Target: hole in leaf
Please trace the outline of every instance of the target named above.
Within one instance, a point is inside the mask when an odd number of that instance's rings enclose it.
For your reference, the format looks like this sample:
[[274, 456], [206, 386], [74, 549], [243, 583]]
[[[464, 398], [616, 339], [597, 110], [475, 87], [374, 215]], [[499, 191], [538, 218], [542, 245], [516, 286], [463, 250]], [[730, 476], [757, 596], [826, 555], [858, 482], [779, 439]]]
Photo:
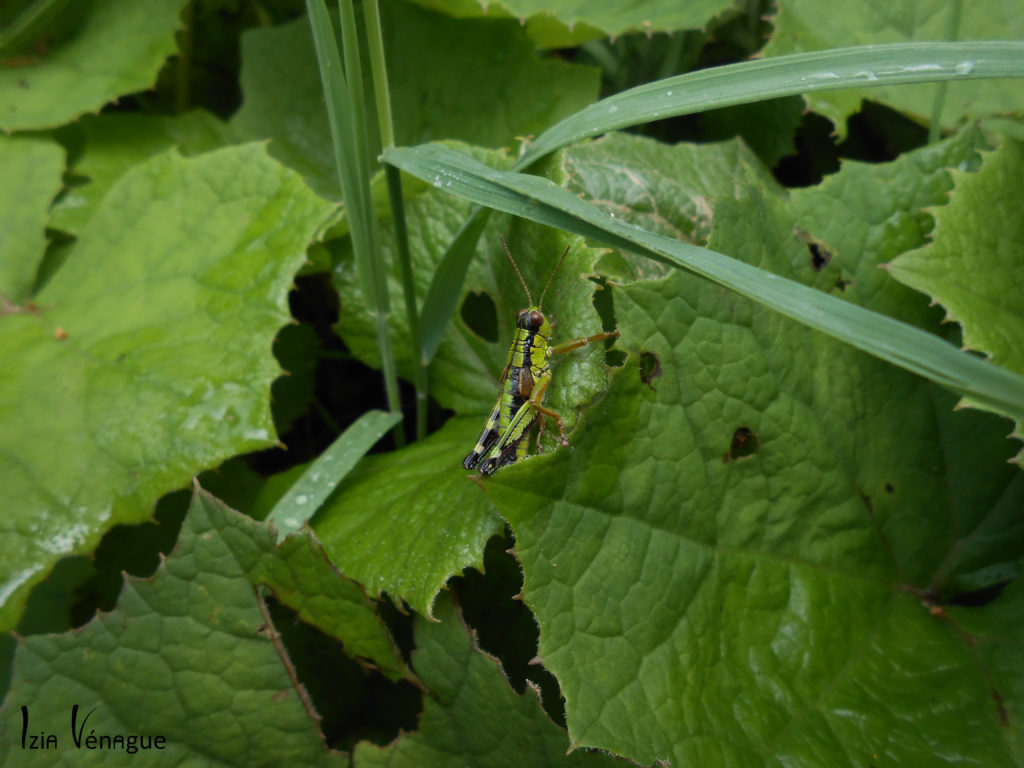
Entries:
[[610, 367], [617, 368], [622, 367], [625, 363], [627, 356], [624, 351], [617, 349], [611, 349], [606, 352], [605, 359], [605, 363]]
[[497, 308], [494, 302], [488, 294], [484, 293], [469, 292], [463, 302], [460, 312], [462, 319], [473, 332], [488, 342], [498, 342]]
[[821, 241], [817, 239], [809, 233], [796, 228], [795, 237], [797, 241], [806, 245], [810, 254], [809, 262], [812, 269], [817, 272], [821, 271], [831, 262], [833, 255], [832, 251]]
[[[616, 327], [616, 320], [614, 310], [614, 295], [608, 284], [607, 280], [602, 276], [593, 276], [589, 278], [595, 285], [593, 297], [593, 305], [602, 322], [602, 330], [606, 332], [613, 331]], [[627, 356], [623, 351], [611, 348], [616, 339], [605, 339], [604, 344], [606, 352], [605, 357], [605, 363], [610, 367], [623, 367]]]
[[614, 311], [614, 296], [612, 291], [607, 288], [608, 282], [602, 277], [598, 276], [589, 278], [595, 285], [593, 297], [593, 304], [601, 319], [603, 331], [611, 331], [616, 327], [616, 323]]
[[393, 681], [375, 670], [365, 668], [347, 655], [341, 643], [300, 619], [294, 610], [268, 597], [266, 601], [273, 623], [273, 629], [277, 630], [294, 666], [297, 678], [304, 686], [322, 720], [320, 726], [326, 741], [332, 748], [351, 750], [360, 739], [367, 739], [378, 744], [386, 744], [398, 736], [401, 731], [413, 731], [422, 708], [422, 694], [410, 683], [404, 680]]
[[847, 138], [835, 148], [841, 157], [868, 162], [890, 162], [910, 150], [923, 146], [927, 143], [928, 131], [926, 127], [891, 108], [875, 102], [866, 100], [862, 103], [860, 111], [850, 116], [847, 123]]
[[564, 727], [565, 717], [562, 700], [557, 681], [545, 667], [535, 661], [539, 631], [534, 615], [519, 597], [522, 589], [522, 573], [519, 563], [511, 552], [512, 539], [494, 535], [487, 543], [484, 553], [483, 571], [468, 569], [450, 582], [460, 604], [465, 621], [476, 633], [481, 648], [499, 658], [510, 683], [519, 694], [524, 694], [528, 685], [538, 686], [542, 694], [542, 704], [550, 717]]
[[950, 605], [955, 605], [965, 607], [980, 607], [988, 604], [996, 600], [1004, 589], [1010, 582], [1010, 580], [1003, 580], [971, 591], [961, 592], [945, 602]]
[[661, 375], [662, 371], [660, 360], [655, 354], [648, 352], [642, 352], [640, 356], [639, 371], [642, 382], [653, 390], [654, 388], [652, 381]]
[[725, 461], [733, 461], [745, 458], [753, 455], [759, 451], [760, 443], [758, 436], [745, 426], [741, 426], [735, 430], [731, 439], [729, 451]]
[[813, 242], [808, 244], [808, 248], [811, 256], [810, 261], [812, 267], [815, 271], [819, 271], [825, 267], [831, 261], [832, 255], [829, 251], [818, 244]]

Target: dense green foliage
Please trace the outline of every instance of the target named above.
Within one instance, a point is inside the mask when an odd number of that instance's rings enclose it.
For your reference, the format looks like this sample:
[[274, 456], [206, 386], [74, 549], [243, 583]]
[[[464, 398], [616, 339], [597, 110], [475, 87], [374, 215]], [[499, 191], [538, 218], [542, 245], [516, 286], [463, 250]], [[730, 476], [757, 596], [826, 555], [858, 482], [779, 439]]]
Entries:
[[[744, 766], [1024, 765], [1024, 476], [1021, 472], [1024, 311], [1024, 3], [895, 2], [885, 16], [870, 2], [581, 2], [380, 0], [388, 89], [374, 101], [372, 20], [302, 0], [18, 0], [0, 11], [0, 623], [0, 762], [9, 765], [467, 766], [604, 765]], [[558, 448], [553, 424], [531, 441], [542, 454], [483, 479], [461, 469], [496, 395], [523, 289], [499, 242], [504, 236], [535, 299], [564, 250], [569, 251], [543, 302], [559, 341], [617, 328], [620, 337], [558, 358], [545, 404], [564, 415], [572, 444]], [[338, 21], [345, 73], [358, 61], [346, 23], [359, 19], [364, 77], [321, 82], [325, 35]], [[391, 429], [380, 369], [401, 375], [404, 447]], [[417, 435], [415, 381], [429, 381], [428, 435]], [[328, 122], [337, 98], [352, 99], [353, 122]], [[902, 45], [819, 54], [824, 49], [880, 43]], [[410, 288], [426, 317], [404, 312]]]

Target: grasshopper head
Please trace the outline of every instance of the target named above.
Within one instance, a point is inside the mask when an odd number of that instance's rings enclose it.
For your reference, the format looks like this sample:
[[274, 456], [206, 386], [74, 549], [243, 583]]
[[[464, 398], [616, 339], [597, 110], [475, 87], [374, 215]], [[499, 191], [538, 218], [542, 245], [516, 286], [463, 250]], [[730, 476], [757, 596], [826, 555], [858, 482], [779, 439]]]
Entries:
[[545, 339], [549, 338], [551, 333], [551, 328], [549, 322], [544, 314], [540, 311], [539, 307], [533, 306], [519, 310], [517, 320], [517, 327], [523, 330], [536, 332], [535, 333]]

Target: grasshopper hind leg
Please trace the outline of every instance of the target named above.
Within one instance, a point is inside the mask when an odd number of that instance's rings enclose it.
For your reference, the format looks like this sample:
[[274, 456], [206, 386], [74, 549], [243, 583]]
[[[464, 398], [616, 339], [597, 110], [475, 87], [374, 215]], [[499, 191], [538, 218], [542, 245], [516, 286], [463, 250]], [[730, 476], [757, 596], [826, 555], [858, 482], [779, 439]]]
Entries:
[[499, 404], [496, 403], [474, 448], [465, 458], [462, 465], [465, 470], [472, 470], [489, 451], [501, 435], [498, 428], [499, 416]]
[[523, 431], [517, 440], [508, 444], [501, 453], [490, 458], [481, 465], [480, 470], [481, 474], [485, 476], [491, 475], [499, 468], [515, 463], [527, 457], [528, 435], [536, 422], [535, 418]]

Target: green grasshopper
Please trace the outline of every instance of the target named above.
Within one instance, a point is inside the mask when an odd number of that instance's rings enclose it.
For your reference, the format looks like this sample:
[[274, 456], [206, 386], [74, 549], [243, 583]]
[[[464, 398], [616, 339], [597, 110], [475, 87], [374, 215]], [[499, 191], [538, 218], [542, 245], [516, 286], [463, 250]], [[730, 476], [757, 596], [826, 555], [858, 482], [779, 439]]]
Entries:
[[540, 301], [535, 305], [520, 271], [503, 237], [502, 245], [526, 293], [530, 306], [518, 311], [515, 333], [500, 380], [498, 398], [474, 448], [463, 461], [463, 467], [469, 471], [479, 464], [481, 475], [491, 475], [499, 468], [524, 459], [527, 455], [529, 430], [540, 419], [543, 433], [543, 416], [554, 418], [560, 433], [560, 445], [568, 446], [564, 422], [559, 414], [543, 405], [542, 400], [553, 376], [547, 359], [553, 355], [572, 351], [590, 343], [618, 336], [618, 330], [573, 339], [555, 347], [549, 346], [552, 326], [541, 310], [544, 295], [569, 251], [567, 247], [548, 280], [540, 297]]

